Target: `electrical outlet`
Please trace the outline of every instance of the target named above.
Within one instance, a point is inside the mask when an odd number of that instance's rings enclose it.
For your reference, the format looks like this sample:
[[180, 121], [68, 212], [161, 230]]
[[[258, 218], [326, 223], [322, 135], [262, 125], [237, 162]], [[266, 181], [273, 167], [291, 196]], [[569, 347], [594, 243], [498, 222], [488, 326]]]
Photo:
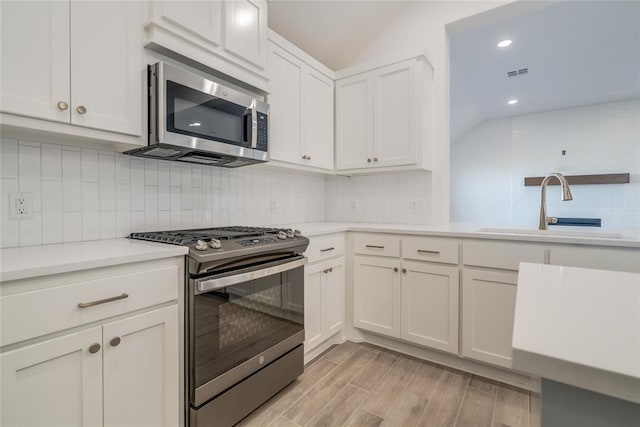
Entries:
[[9, 213], [10, 219], [33, 219], [33, 202], [32, 193], [9, 193]]

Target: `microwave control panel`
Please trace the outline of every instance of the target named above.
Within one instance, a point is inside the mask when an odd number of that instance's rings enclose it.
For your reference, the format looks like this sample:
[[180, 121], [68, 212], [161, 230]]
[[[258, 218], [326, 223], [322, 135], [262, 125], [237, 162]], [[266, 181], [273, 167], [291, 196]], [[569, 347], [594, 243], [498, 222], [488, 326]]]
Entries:
[[268, 145], [268, 117], [266, 114], [258, 112], [257, 115], [257, 149], [263, 151], [267, 151]]

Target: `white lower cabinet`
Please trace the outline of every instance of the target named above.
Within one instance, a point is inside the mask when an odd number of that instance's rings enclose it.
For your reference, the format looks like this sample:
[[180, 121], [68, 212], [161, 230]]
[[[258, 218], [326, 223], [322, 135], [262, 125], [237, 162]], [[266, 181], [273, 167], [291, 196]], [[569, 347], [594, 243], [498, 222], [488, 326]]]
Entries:
[[509, 368], [512, 366], [512, 339], [515, 308], [517, 277], [517, 272], [500, 272], [484, 271], [464, 268], [462, 272], [462, 356]]
[[305, 268], [305, 352], [309, 352], [320, 344], [341, 331], [344, 325], [345, 307], [345, 259], [343, 256], [338, 258], [310, 264]]
[[400, 313], [401, 307], [400, 289], [401, 279], [399, 271], [401, 264], [398, 259], [389, 259], [355, 255], [353, 273], [353, 318], [354, 326], [369, 331], [394, 337], [400, 337], [401, 329], [401, 317]]
[[180, 413], [181, 390], [178, 292], [184, 276], [184, 258], [176, 257], [57, 275], [53, 278], [41, 277], [0, 283], [0, 323], [2, 327], [0, 359], [0, 426], [134, 426], [173, 427], [181, 424]]
[[5, 353], [0, 356], [2, 379], [2, 425], [53, 426], [174, 426], [179, 423], [178, 401], [180, 397], [178, 378], [178, 307], [174, 305], [36, 344]]
[[97, 327], [28, 346], [0, 355], [1, 383], [1, 413], [0, 424], [4, 426], [98, 426], [102, 425], [102, 352], [90, 353], [89, 348], [93, 345], [102, 345], [102, 327]]
[[412, 262], [402, 262], [402, 274], [401, 299], [402, 327], [401, 337], [405, 340], [451, 353], [458, 354], [458, 313], [459, 271], [457, 267], [448, 267]]

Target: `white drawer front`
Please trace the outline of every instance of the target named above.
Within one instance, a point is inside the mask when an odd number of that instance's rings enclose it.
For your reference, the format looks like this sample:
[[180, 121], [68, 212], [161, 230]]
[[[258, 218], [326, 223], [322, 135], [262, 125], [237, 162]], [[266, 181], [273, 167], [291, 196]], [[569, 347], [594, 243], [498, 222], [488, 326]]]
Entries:
[[553, 265], [571, 266], [587, 268], [640, 273], [640, 249], [634, 248], [589, 247], [567, 246], [561, 246], [551, 246], [550, 250], [549, 263]]
[[391, 257], [400, 257], [400, 238], [396, 236], [380, 234], [358, 234], [354, 236], [354, 252], [357, 254], [373, 255]]
[[[6, 345], [107, 318], [179, 298], [178, 297], [179, 266], [174, 265], [148, 270], [70, 284], [52, 288], [4, 296], [0, 298], [1, 327], [1, 338], [0, 345]], [[125, 295], [126, 297], [81, 308], [80, 303], [86, 304]]]
[[337, 256], [345, 255], [345, 238], [343, 234], [338, 235], [311, 237], [310, 242], [305, 254], [307, 257], [309, 263]]
[[540, 245], [514, 242], [474, 241], [464, 241], [462, 250], [463, 262], [465, 265], [485, 267], [512, 270], [518, 270], [520, 262], [527, 262], [544, 264], [545, 260], [545, 247]]
[[438, 238], [424, 237], [406, 237], [402, 239], [402, 255], [404, 259], [438, 262], [442, 263], [457, 264], [459, 259], [459, 242], [455, 240]]

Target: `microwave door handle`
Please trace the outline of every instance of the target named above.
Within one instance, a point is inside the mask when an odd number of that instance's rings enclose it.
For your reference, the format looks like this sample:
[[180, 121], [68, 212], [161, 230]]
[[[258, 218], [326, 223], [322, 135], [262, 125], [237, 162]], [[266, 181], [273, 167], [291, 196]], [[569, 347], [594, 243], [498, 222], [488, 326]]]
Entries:
[[257, 146], [257, 112], [255, 104], [255, 99], [252, 104], [251, 111], [251, 148], [256, 148]]

